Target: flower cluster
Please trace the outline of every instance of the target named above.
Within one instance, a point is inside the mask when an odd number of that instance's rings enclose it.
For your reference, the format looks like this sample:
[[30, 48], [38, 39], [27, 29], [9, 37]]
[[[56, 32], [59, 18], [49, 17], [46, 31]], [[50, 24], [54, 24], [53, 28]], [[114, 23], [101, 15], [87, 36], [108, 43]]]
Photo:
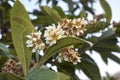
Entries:
[[32, 47], [33, 48], [32, 50], [33, 54], [35, 52], [39, 52], [39, 51], [44, 49], [45, 47], [45, 45], [40, 38], [41, 38], [41, 32], [40, 31], [38, 32], [33, 32], [29, 35], [26, 36], [28, 39], [26, 42], [27, 47]]
[[46, 27], [46, 29], [44, 35], [46, 42], [47, 45], [48, 43], [51, 47], [53, 44], [56, 44], [57, 40], [61, 39], [62, 37], [63, 39], [64, 32], [61, 28], [61, 25], [56, 26], [53, 24], [52, 26]]
[[65, 49], [60, 52], [57, 57], [58, 62], [62, 63], [60, 62], [65, 61], [72, 62], [73, 64], [77, 64], [77, 62], [81, 62], [80, 59], [78, 52], [75, 51], [71, 48], [73, 47], [69, 47]]
[[[20, 62], [18, 58], [14, 59], [16, 60], [10, 59], [7, 61], [5, 63], [2, 67], [1, 70], [2, 72], [6, 72], [18, 75], [22, 77], [24, 76], [23, 70]], [[30, 63], [29, 69], [30, 67], [30, 69], [34, 67], [36, 64], [34, 60], [31, 60]]]
[[[57, 40], [58, 40], [65, 37], [79, 37], [83, 35], [86, 30], [86, 26], [87, 22], [86, 20], [79, 18], [75, 19], [64, 19], [57, 23], [59, 24], [57, 25], [54, 24], [52, 25], [44, 28], [46, 29], [43, 34], [43, 36], [45, 40], [46, 43], [43, 43], [42, 39], [41, 41], [41, 37], [42, 33], [40, 31], [38, 32], [33, 32], [29, 35], [25, 36], [29, 39], [26, 42], [27, 47], [32, 47], [32, 49], [33, 47], [32, 52], [39, 52], [41, 50], [45, 49], [45, 47], [54, 45], [55, 43], [56, 45]], [[74, 64], [77, 64], [77, 62], [80, 62], [80, 58], [78, 54], [78, 52], [74, 51], [75, 50], [71, 47], [67, 48], [63, 50], [58, 54], [57, 58], [58, 62], [66, 61], [71, 62]]]
[[79, 18], [75, 19], [72, 19], [74, 20], [68, 19], [64, 19], [60, 22], [59, 23], [62, 27], [62, 28], [65, 32], [64, 36], [65, 35], [66, 36], [70, 36], [75, 37], [83, 35], [86, 30], [86, 27], [85, 27], [87, 23], [86, 19], [85, 21], [83, 17], [83, 19]]
[[3, 66], [1, 70], [2, 72], [6, 72], [19, 75], [20, 76], [24, 76], [23, 71], [21, 66], [22, 65], [18, 63], [18, 62], [11, 59], [9, 59]]

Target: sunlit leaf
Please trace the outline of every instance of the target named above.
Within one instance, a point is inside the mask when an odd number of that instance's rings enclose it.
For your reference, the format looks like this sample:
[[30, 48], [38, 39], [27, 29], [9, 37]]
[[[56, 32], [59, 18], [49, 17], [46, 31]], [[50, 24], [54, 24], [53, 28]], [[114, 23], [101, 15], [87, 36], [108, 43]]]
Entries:
[[55, 23], [61, 20], [61, 18], [59, 14], [56, 10], [46, 6], [42, 6], [41, 8], [42, 10], [46, 15], [47, 16], [52, 20], [50, 21], [53, 21]]
[[58, 40], [56, 44], [50, 47], [46, 50], [45, 54], [42, 59], [41, 62], [43, 64], [45, 62], [52, 56], [56, 53], [64, 49], [65, 48], [70, 47], [68, 46], [79, 44], [79, 45], [84, 43], [89, 46], [86, 47], [91, 47], [92, 45], [92, 43], [82, 39], [73, 37], [66, 37], [64, 38], [63, 38], [59, 40]]
[[99, 0], [102, 7], [105, 12], [106, 16], [106, 21], [109, 23], [111, 21], [112, 15], [111, 7], [109, 5], [106, 0]]
[[28, 14], [23, 6], [19, 1], [20, 0], [17, 0], [14, 4], [14, 5], [11, 12], [11, 20], [12, 36], [13, 44], [14, 44], [17, 55], [20, 60], [21, 64], [22, 63], [24, 74], [26, 75], [28, 71], [31, 57], [32, 53], [31, 50], [30, 50], [27, 48], [25, 42], [26, 44], [26, 34], [31, 33], [33, 30], [34, 32], [34, 29], [32, 25], [31, 26], [31, 22], [29, 18]]

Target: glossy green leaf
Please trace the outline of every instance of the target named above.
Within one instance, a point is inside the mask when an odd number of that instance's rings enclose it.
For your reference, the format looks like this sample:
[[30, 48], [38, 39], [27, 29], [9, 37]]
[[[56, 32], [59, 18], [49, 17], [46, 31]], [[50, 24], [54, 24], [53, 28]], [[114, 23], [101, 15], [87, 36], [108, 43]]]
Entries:
[[79, 44], [79, 45], [85, 43], [83, 44], [89, 45], [86, 47], [91, 47], [92, 45], [92, 43], [82, 39], [73, 37], [67, 37], [63, 38], [59, 40], [58, 40], [56, 44], [50, 47], [46, 50], [45, 54], [42, 59], [41, 61], [41, 65], [42, 64], [45, 62], [52, 56], [56, 53], [64, 49], [65, 48], [70, 47], [68, 46]]
[[59, 80], [59, 78], [57, 74], [55, 72], [48, 69], [37, 69], [39, 70], [35, 70], [27, 75], [26, 78], [26, 79], [31, 80]]
[[102, 7], [105, 12], [106, 16], [106, 20], [109, 24], [110, 22], [112, 17], [112, 13], [111, 8], [107, 2], [106, 0], [99, 0]]
[[0, 80], [25, 80], [25, 79], [16, 75], [9, 73], [0, 73]]
[[63, 73], [59, 72], [57, 72], [57, 74], [59, 78], [59, 80], [71, 80], [70, 77]]
[[82, 59], [80, 65], [79, 63], [79, 68], [82, 69], [83, 72], [92, 80], [101, 80], [101, 78], [98, 66], [97, 65], [91, 57], [86, 54], [82, 54], [84, 55], [81, 55]]
[[29, 48], [27, 48], [25, 43], [26, 41], [26, 34], [31, 33], [33, 30], [34, 32], [34, 29], [32, 25], [31, 26], [31, 22], [29, 18], [28, 14], [23, 6], [19, 1], [20, 0], [17, 0], [14, 4], [13, 9], [12, 7], [10, 22], [11, 20], [12, 35], [13, 44], [14, 44], [17, 55], [20, 60], [20, 61], [22, 64], [23, 70], [25, 75], [26, 75], [28, 71], [31, 58], [32, 53], [30, 49], [29, 51]]
[[50, 21], [53, 21], [55, 23], [61, 20], [61, 18], [59, 14], [56, 10], [46, 6], [42, 6], [41, 8], [42, 10], [46, 15], [47, 16], [52, 20]]

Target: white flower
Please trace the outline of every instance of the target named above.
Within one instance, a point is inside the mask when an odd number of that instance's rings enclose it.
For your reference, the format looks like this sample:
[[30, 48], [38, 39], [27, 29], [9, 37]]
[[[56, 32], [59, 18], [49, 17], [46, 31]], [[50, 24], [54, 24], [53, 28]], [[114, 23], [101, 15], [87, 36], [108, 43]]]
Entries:
[[53, 44], [56, 44], [56, 41], [62, 38], [64, 33], [64, 31], [62, 30], [60, 25], [57, 26], [57, 28], [54, 24], [51, 26], [46, 27], [46, 29], [44, 35], [46, 42], [47, 45], [48, 43], [51, 47]]
[[33, 32], [29, 35], [27, 35], [25, 36], [29, 39], [26, 41], [26, 46], [28, 47], [32, 47], [33, 49], [32, 50], [33, 54], [35, 52], [39, 52], [39, 51], [44, 49], [45, 47], [45, 45], [40, 38], [41, 38], [41, 32], [40, 31], [38, 32]]
[[26, 41], [27, 47], [33, 47], [33, 42], [31, 40], [28, 40]]

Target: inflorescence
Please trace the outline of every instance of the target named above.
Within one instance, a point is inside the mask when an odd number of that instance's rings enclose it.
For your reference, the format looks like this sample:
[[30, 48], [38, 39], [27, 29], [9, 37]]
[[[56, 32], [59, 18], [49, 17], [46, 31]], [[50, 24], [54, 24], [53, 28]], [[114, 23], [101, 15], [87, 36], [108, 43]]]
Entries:
[[[31, 47], [32, 49], [33, 54], [35, 52], [40, 52], [40, 51], [45, 49], [45, 47], [51, 46], [57, 43], [58, 40], [65, 37], [79, 37], [83, 35], [84, 35], [85, 31], [87, 30], [86, 27], [87, 21], [83, 18], [82, 20], [81, 18], [69, 19], [66, 18], [64, 19], [59, 22], [58, 23], [57, 25], [53, 24], [47, 27], [45, 27], [46, 30], [44, 31], [43, 36], [45, 40], [45, 44], [42, 40], [41, 37], [42, 33], [41, 31], [37, 32], [32, 32], [31, 34], [27, 35], [26, 34], [27, 39], [26, 43], [27, 47]], [[77, 64], [77, 62], [81, 62], [80, 59], [79, 53], [73, 49], [75, 47], [71, 47], [71, 46], [67, 48], [58, 53], [57, 58], [58, 62], [66, 61], [71, 62], [74, 64]]]

